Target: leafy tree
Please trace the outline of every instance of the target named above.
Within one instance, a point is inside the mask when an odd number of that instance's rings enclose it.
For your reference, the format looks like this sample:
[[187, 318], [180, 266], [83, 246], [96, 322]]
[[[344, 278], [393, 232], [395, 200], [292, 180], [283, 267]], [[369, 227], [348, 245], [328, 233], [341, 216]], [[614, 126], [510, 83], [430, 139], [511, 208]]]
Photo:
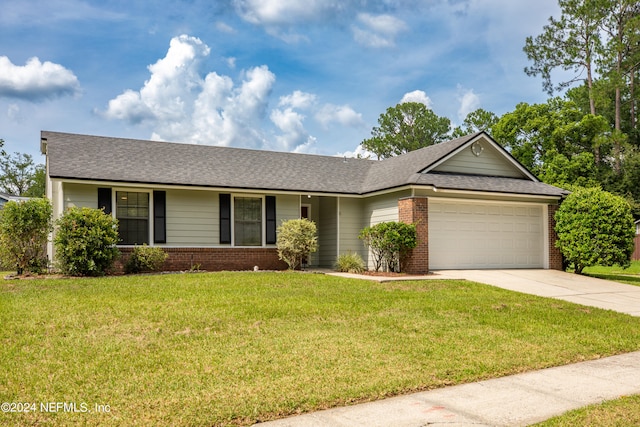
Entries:
[[317, 251], [317, 238], [316, 233], [317, 231], [315, 223], [305, 218], [284, 221], [278, 228], [276, 243], [278, 254], [280, 259], [286, 262], [290, 269], [295, 270], [297, 267], [302, 265], [303, 260], [308, 258], [310, 254]]
[[27, 154], [17, 153], [10, 155], [3, 154], [0, 158], [0, 190], [13, 195], [22, 196], [32, 196], [39, 197], [44, 196], [44, 166], [41, 165], [35, 166], [31, 155]]
[[56, 222], [57, 230], [54, 240], [58, 265], [63, 273], [76, 276], [91, 276], [104, 275], [112, 266], [119, 254], [116, 245], [118, 241], [117, 222], [111, 215], [105, 214], [102, 210], [87, 208], [71, 208]]
[[514, 111], [504, 114], [493, 127], [492, 136], [510, 151], [513, 156], [536, 174], [541, 174], [545, 163], [558, 153], [570, 158], [584, 151], [601, 153], [596, 148], [600, 140], [610, 128], [605, 119], [599, 116], [586, 115], [579, 109], [575, 103], [558, 98], [553, 98], [542, 104], [519, 103]]
[[[589, 91], [590, 109], [591, 114], [596, 115], [594, 96], [592, 91], [593, 87], [594, 64], [602, 48], [602, 42], [599, 36], [599, 28], [604, 19], [601, 0], [558, 0], [561, 11], [561, 19], [549, 18], [549, 24], [544, 26], [541, 34], [535, 37], [527, 37], [525, 45], [523, 49], [529, 59], [533, 61], [533, 65], [525, 68], [525, 73], [530, 76], [542, 75], [544, 90], [551, 96], [555, 90], [563, 90], [577, 81], [585, 80]], [[557, 68], [573, 72], [573, 77], [554, 86], [551, 80], [551, 72]]]
[[45, 197], [46, 174], [46, 170], [44, 165], [40, 164], [35, 166], [32, 178], [32, 184], [23, 195], [27, 197]]
[[373, 128], [372, 137], [362, 142], [362, 147], [373, 153], [380, 159], [402, 154], [441, 142], [448, 138], [451, 127], [450, 120], [445, 117], [439, 117], [422, 103], [416, 102], [405, 102], [389, 108], [378, 119], [379, 126]]
[[597, 171], [594, 162], [594, 158], [593, 154], [586, 152], [581, 153], [569, 158], [562, 154], [556, 152], [550, 155], [541, 172], [540, 178], [545, 183], [563, 188], [569, 188], [574, 186], [585, 187], [594, 187], [599, 186]]
[[52, 228], [52, 207], [47, 199], [34, 198], [23, 202], [7, 202], [0, 212], [0, 257], [6, 266], [16, 267], [18, 275], [27, 272], [39, 272], [47, 266], [46, 247], [48, 236]]
[[630, 263], [630, 258], [634, 248], [634, 241], [635, 231], [633, 218], [629, 204], [624, 198], [614, 195], [599, 188], [577, 189], [566, 198], [560, 206], [555, 216], [558, 239], [556, 245], [570, 264], [574, 267], [576, 273], [581, 274], [585, 267], [596, 265], [610, 266], [617, 264], [626, 268]]
[[371, 251], [373, 256], [375, 271], [379, 271], [383, 264], [389, 272], [399, 272], [403, 269], [406, 258], [411, 250], [417, 246], [417, 233], [415, 224], [408, 224], [400, 222], [383, 222], [370, 227], [367, 227], [360, 231], [359, 237]]
[[500, 119], [492, 112], [480, 108], [469, 113], [464, 120], [461, 126], [455, 128], [453, 134], [454, 138], [462, 137], [476, 132], [483, 131], [490, 133], [492, 128]]

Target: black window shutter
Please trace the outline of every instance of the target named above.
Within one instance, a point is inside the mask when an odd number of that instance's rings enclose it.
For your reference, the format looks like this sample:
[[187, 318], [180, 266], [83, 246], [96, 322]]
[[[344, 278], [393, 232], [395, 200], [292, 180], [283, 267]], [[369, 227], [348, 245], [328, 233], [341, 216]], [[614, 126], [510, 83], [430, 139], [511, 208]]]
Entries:
[[276, 196], [266, 196], [265, 199], [266, 221], [266, 244], [276, 244]]
[[220, 220], [220, 244], [227, 244], [231, 243], [231, 194], [219, 194]]
[[154, 223], [154, 243], [166, 243], [166, 191], [154, 191], [153, 194]]
[[106, 214], [112, 214], [112, 188], [98, 188], [98, 209], [103, 209]]

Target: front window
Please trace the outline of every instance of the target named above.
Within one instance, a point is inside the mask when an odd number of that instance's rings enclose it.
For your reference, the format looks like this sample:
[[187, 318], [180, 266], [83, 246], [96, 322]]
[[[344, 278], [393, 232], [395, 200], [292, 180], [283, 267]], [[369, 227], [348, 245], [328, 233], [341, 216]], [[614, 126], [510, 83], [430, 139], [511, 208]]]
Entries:
[[251, 197], [234, 197], [234, 244], [237, 246], [262, 246], [262, 199]]
[[119, 224], [119, 230], [120, 244], [125, 245], [140, 245], [149, 243], [149, 194], [141, 192], [128, 192], [116, 191], [116, 197], [117, 205], [116, 214]]

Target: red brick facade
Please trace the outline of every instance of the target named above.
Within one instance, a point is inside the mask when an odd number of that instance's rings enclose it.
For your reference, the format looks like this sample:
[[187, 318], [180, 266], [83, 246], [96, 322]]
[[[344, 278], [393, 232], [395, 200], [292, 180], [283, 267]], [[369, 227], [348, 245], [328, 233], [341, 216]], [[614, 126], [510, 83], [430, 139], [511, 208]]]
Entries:
[[398, 200], [399, 216], [399, 222], [416, 224], [418, 245], [411, 252], [404, 268], [405, 272], [411, 274], [426, 274], [429, 270], [428, 228], [428, 198], [423, 198], [411, 197]]
[[[261, 270], [283, 270], [288, 267], [283, 261], [279, 260], [276, 248], [162, 248], [169, 255], [163, 267], [164, 271], [184, 271], [197, 268], [208, 271], [215, 271], [252, 270], [256, 265]], [[121, 271], [133, 248], [120, 248], [122, 255], [121, 260], [115, 264], [116, 271]]]
[[548, 205], [548, 230], [549, 240], [548, 244], [549, 256], [549, 269], [559, 270], [563, 270], [563, 259], [562, 255], [560, 251], [555, 245], [557, 239], [557, 235], [555, 231], [555, 214], [560, 205]]

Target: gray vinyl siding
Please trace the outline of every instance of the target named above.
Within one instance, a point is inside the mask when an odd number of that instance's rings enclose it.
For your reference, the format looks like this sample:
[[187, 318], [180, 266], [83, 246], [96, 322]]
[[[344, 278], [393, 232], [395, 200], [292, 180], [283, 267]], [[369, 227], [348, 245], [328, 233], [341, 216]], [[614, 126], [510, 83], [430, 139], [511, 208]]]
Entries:
[[336, 213], [337, 209], [337, 199], [332, 197], [321, 197], [319, 203], [319, 216], [320, 220], [318, 226], [319, 266], [332, 266], [335, 262], [337, 254], [337, 217]]
[[361, 229], [364, 228], [362, 211], [363, 201], [360, 199], [346, 198], [340, 198], [339, 223], [339, 250], [340, 254], [354, 252], [364, 256], [364, 246], [362, 242], [358, 237]]
[[410, 196], [410, 191], [403, 191], [401, 192], [394, 193], [368, 198], [365, 203], [364, 214], [364, 226], [371, 226], [383, 222], [394, 221], [398, 221], [398, 201], [400, 198]]
[[166, 195], [166, 223], [167, 245], [176, 246], [207, 246], [219, 244], [219, 219], [218, 192], [200, 191], [167, 190]]
[[279, 226], [281, 225], [283, 221], [300, 218], [300, 196], [296, 195], [277, 195], [276, 198], [276, 225]]
[[68, 208], [77, 207], [97, 208], [98, 202], [98, 189], [97, 191], [98, 186], [94, 185], [78, 184], [72, 184], [66, 183], [63, 184], [64, 198], [64, 207], [63, 211], [66, 211]]
[[474, 156], [470, 146], [458, 153], [450, 159], [433, 169], [436, 172], [446, 172], [451, 173], [466, 174], [520, 178], [524, 177], [524, 174], [519, 170], [500, 153], [493, 147], [486, 143], [483, 143], [484, 151], [478, 156]]

